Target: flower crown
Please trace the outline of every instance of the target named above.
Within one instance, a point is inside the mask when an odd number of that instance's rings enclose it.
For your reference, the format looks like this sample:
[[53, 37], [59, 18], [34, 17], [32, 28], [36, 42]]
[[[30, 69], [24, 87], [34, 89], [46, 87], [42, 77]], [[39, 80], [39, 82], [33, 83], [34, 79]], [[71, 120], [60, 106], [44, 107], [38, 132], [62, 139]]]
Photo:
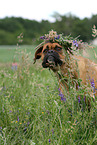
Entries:
[[67, 52], [73, 54], [73, 52], [80, 48], [84, 48], [84, 46], [81, 46], [84, 44], [81, 39], [79, 42], [78, 38], [79, 36], [76, 38], [75, 39], [69, 35], [70, 36], [63, 36], [63, 34], [59, 34], [59, 36], [56, 31], [51, 30], [50, 32], [49, 30], [49, 34], [45, 34], [45, 35], [40, 37], [40, 39], [45, 40], [34, 49], [36, 49], [40, 47], [46, 43], [48, 42], [55, 43], [59, 43], [66, 51]]
[[40, 39], [48, 40], [51, 41], [55, 41], [55, 40], [60, 38], [60, 35], [57, 35], [57, 32], [52, 30], [48, 32], [50, 33], [49, 34], [45, 34], [45, 36], [41, 36]]

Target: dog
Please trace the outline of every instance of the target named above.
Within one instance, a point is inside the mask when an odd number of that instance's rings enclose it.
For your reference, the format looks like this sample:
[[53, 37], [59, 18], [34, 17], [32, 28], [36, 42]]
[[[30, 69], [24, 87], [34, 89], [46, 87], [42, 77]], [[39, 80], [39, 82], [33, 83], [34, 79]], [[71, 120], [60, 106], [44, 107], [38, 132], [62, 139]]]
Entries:
[[[69, 52], [66, 52], [63, 47], [59, 43], [55, 42], [47, 42], [38, 48], [35, 53], [34, 62], [36, 62], [36, 60], [41, 58], [42, 62], [42, 63], [43, 68], [48, 68], [52, 70], [55, 73], [59, 80], [59, 87], [62, 93], [63, 91], [64, 93], [64, 88], [68, 91], [69, 91], [68, 80], [68, 78], [71, 79], [72, 84], [76, 86], [76, 89], [78, 89], [79, 85], [78, 81], [76, 80], [81, 79], [81, 84], [88, 85], [86, 86], [90, 85], [92, 89], [92, 92], [93, 98], [97, 96], [97, 89], [96, 91], [97, 85], [97, 64], [96, 64], [90, 60], [81, 56], [73, 55]], [[67, 47], [66, 45], [65, 47]]]

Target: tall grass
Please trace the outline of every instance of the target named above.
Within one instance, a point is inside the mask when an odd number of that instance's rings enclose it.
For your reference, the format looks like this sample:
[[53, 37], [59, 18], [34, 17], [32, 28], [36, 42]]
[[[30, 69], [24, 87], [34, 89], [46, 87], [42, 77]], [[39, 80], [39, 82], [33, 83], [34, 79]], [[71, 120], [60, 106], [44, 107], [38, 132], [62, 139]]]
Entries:
[[[64, 99], [62, 99], [62, 95], [60, 92], [57, 79], [51, 71], [42, 68], [38, 61], [34, 66], [32, 59], [33, 53], [30, 54], [29, 52], [19, 50], [19, 57], [18, 61], [17, 68], [12, 68], [11, 65], [9, 67], [1, 68], [0, 73], [0, 144], [3, 145], [49, 145], [49, 144], [54, 145], [77, 145], [81, 144], [86, 145], [97, 145], [97, 102], [96, 104], [97, 98], [95, 101], [91, 100], [91, 111], [89, 112], [85, 104], [83, 96], [84, 92], [86, 92], [86, 97], [90, 97], [88, 92], [90, 88], [85, 88], [82, 86], [80, 86], [78, 92], [74, 87], [70, 86], [70, 91], [69, 95], [64, 89]], [[83, 98], [80, 100], [78, 100], [77, 95], [79, 95]]]

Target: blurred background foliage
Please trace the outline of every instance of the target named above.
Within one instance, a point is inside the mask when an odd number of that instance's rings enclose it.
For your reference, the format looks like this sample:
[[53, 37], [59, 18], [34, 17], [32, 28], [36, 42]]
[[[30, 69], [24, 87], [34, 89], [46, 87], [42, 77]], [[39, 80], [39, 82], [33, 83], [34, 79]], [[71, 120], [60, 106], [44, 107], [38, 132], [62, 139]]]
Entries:
[[92, 35], [92, 31], [93, 25], [97, 26], [97, 15], [92, 15], [92, 17], [91, 18], [87, 18], [81, 19], [77, 17], [70, 14], [66, 15], [61, 15], [57, 13], [55, 13], [51, 16], [56, 20], [53, 22], [51, 22], [47, 20], [43, 20], [39, 22], [35, 20], [32, 20], [24, 19], [20, 17], [6, 17], [2, 19], [0, 19], [0, 45], [16, 45], [18, 41], [17, 36], [19, 36], [22, 32], [23, 34], [23, 43], [21, 44], [30, 44], [37, 43], [37, 39], [41, 36], [43, 35], [52, 29], [58, 32], [58, 34], [63, 33], [64, 35], [68, 35], [71, 34], [71, 36], [76, 37], [80, 35], [80, 39], [81, 39], [85, 42], [89, 42], [93, 39]]

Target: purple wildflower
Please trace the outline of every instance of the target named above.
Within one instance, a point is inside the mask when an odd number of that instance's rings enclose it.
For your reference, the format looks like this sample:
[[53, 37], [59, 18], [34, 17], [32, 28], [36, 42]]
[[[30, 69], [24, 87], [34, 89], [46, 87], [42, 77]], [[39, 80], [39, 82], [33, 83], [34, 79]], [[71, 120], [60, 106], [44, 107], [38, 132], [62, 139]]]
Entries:
[[27, 125], [29, 126], [30, 122], [28, 121]]
[[61, 91], [59, 87], [58, 89], [59, 93]]
[[3, 128], [1, 127], [0, 127], [1, 130]]
[[73, 42], [74, 46], [78, 47], [78, 45], [77, 40], [74, 40]]
[[78, 90], [80, 88], [79, 84], [78, 86]]
[[14, 97], [14, 96], [10, 96], [12, 100]]
[[30, 114], [30, 112], [27, 113]]
[[52, 128], [51, 132], [52, 130], [52, 134], [54, 134], [54, 130]]
[[18, 115], [17, 120], [19, 123], [19, 117]]
[[96, 89], [97, 90], [95, 87], [94, 79], [90, 79], [91, 86], [93, 90], [93, 92], [94, 94]]
[[95, 85], [94, 80], [95, 79], [90, 80], [91, 86], [91, 87], [95, 89]]
[[66, 99], [62, 93], [60, 93], [59, 96], [61, 97], [61, 101], [65, 102], [66, 100]]
[[49, 139], [49, 143], [51, 143], [51, 139]]
[[59, 39], [60, 37], [60, 36], [59, 34], [56, 38], [55, 36], [55, 39]]
[[12, 110], [9, 110], [10, 113], [12, 113]]
[[45, 39], [45, 36], [41, 36], [40, 39]]
[[60, 90], [60, 88], [58, 89], [59, 93], [60, 98], [61, 96], [61, 102], [62, 100], [65, 104], [66, 100], [66, 99]]
[[62, 98], [65, 96], [60, 92], [59, 96]]

